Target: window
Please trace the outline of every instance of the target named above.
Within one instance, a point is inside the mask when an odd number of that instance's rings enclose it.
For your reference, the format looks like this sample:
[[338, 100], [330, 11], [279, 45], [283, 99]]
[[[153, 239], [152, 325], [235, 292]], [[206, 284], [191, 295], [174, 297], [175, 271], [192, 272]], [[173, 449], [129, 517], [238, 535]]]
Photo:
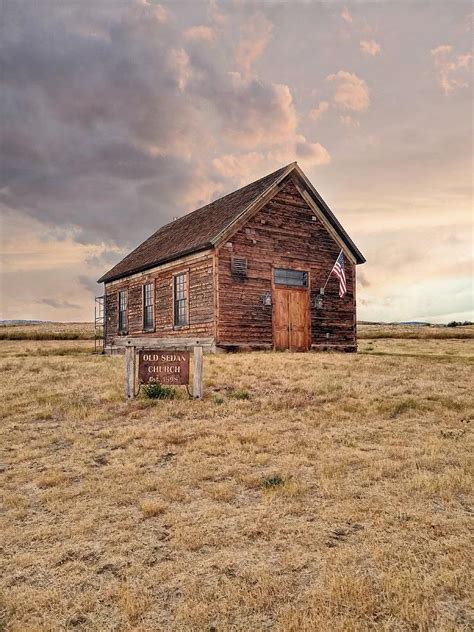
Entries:
[[154, 316], [153, 293], [153, 283], [148, 283], [143, 286], [143, 330], [154, 330]]
[[274, 273], [274, 281], [276, 285], [280, 285], [294, 287], [299, 287], [304, 288], [308, 287], [308, 273], [304, 271], [289, 269], [275, 268]]
[[127, 302], [128, 304], [127, 295], [127, 290], [119, 291], [119, 332], [126, 332], [128, 323], [127, 322]]
[[183, 326], [187, 325], [187, 302], [188, 292], [187, 273], [181, 273], [174, 276], [174, 326]]

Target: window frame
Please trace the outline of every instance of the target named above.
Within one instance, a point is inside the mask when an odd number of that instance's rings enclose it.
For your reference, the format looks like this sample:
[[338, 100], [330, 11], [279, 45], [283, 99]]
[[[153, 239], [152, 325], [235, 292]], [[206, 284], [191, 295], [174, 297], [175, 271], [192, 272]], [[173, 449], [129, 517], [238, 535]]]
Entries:
[[[124, 288], [119, 290], [117, 295], [118, 305], [118, 321], [117, 325], [119, 334], [124, 334], [128, 333], [128, 288]], [[124, 295], [125, 299], [125, 308], [121, 310], [121, 295]], [[122, 319], [121, 314], [125, 314], [123, 321]]]
[[[310, 287], [310, 271], [306, 269], [296, 268], [286, 268], [278, 266], [279, 267], [273, 267], [273, 286], [276, 288], [283, 288], [290, 289], [307, 291]], [[277, 271], [294, 272], [303, 274], [304, 284], [300, 285], [300, 284], [285, 283], [277, 282]]]
[[[172, 289], [173, 287], [172, 300], [172, 317], [173, 329], [183, 329], [189, 327], [189, 270], [182, 270], [173, 274]], [[182, 323], [177, 322], [177, 301], [185, 301], [184, 312], [186, 321]], [[177, 288], [177, 279], [182, 276], [184, 279], [184, 288], [185, 298], [178, 299], [176, 296]]]
[[[142, 327], [144, 332], [155, 331], [155, 284], [154, 280], [144, 282], [142, 292]], [[151, 324], [147, 323], [146, 317], [147, 313], [147, 308], [151, 308]], [[147, 295], [146, 293], [149, 286], [151, 288], [150, 295], [151, 303], [147, 304]]]

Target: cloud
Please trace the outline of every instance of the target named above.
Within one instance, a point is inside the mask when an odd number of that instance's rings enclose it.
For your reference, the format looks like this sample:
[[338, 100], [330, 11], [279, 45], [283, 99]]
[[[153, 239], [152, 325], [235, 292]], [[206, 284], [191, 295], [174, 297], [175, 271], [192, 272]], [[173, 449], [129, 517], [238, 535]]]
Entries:
[[147, 16], [152, 15], [156, 18], [156, 20], [163, 23], [167, 22], [170, 18], [170, 12], [164, 7], [160, 4], [156, 4], [149, 0], [136, 0], [137, 6], [142, 6], [145, 10]]
[[445, 95], [449, 95], [455, 93], [458, 89], [468, 87], [469, 84], [467, 80], [470, 75], [470, 69], [472, 62], [472, 53], [466, 53], [457, 55], [453, 54], [453, 47], [450, 45], [441, 45], [430, 50], [438, 76], [438, 81]]
[[369, 24], [365, 18], [361, 17], [359, 12], [355, 15], [349, 11], [349, 10], [346, 6], [339, 15], [343, 23], [338, 30], [339, 34], [346, 39], [351, 39], [356, 36], [363, 37], [363, 36], [368, 37], [374, 32], [374, 28]]
[[256, 151], [247, 153], [229, 154], [213, 159], [212, 164], [217, 173], [227, 179], [233, 180], [242, 186], [260, 177], [264, 172], [264, 166], [269, 170], [297, 160], [305, 168], [326, 165], [331, 162], [331, 157], [327, 149], [319, 143], [308, 142], [303, 135], [296, 134], [293, 138], [283, 145], [270, 150], [266, 153]]
[[351, 14], [347, 8], [345, 7], [341, 13], [340, 16], [345, 22], [350, 24], [353, 23], [353, 18]]
[[209, 26], [202, 25], [196, 26], [186, 29], [184, 33], [184, 37], [189, 40], [193, 40], [207, 43], [211, 45], [215, 43], [217, 37], [217, 33], [215, 29]]
[[337, 85], [335, 93], [333, 97], [334, 102], [341, 108], [359, 112], [367, 110], [370, 104], [370, 99], [369, 90], [366, 82], [354, 73], [350, 73], [342, 70], [327, 77], [327, 81], [335, 82]]
[[360, 287], [366, 288], [371, 286], [371, 283], [367, 277], [367, 274], [362, 270], [357, 270], [357, 282], [362, 286]]
[[52, 298], [44, 298], [36, 301], [36, 303], [48, 306], [57, 309], [80, 309], [80, 305], [72, 303], [66, 300], [60, 300]]
[[381, 47], [379, 43], [378, 43], [374, 40], [361, 40], [360, 43], [361, 50], [365, 53], [370, 54], [368, 55], [374, 56], [379, 54], [381, 50]]
[[89, 256], [85, 259], [85, 263], [90, 266], [101, 269], [108, 266], [110, 268], [118, 262], [127, 252], [117, 249], [113, 250], [103, 250], [96, 254]]
[[[170, 11], [150, 2], [135, 2], [131, 4], [105, 6], [99, 12], [76, 7], [50, 12], [45, 4], [6, 6], [2, 13], [3, 30], [0, 40], [0, 61], [2, 68], [0, 147], [3, 159], [0, 174], [0, 202], [7, 213], [25, 215], [73, 235], [76, 242], [120, 247], [136, 245], [161, 224], [204, 203], [223, 190], [223, 175], [213, 172], [212, 157], [241, 149], [245, 152], [261, 151], [295, 142], [298, 122], [290, 88], [247, 73], [263, 50], [271, 34], [271, 23], [260, 13], [253, 26], [245, 20], [239, 58], [245, 73], [235, 73], [235, 57], [220, 58], [199, 39], [210, 34], [206, 29], [187, 31], [179, 28]], [[208, 5], [211, 23], [227, 29], [227, 18], [215, 2]], [[234, 144], [232, 150], [218, 147], [226, 143]]]
[[453, 49], [451, 45], [439, 45], [439, 46], [433, 49], [430, 50], [431, 54], [435, 59], [443, 57], [448, 54], [452, 52]]
[[[51, 12], [43, 5], [5, 8], [3, 19], [9, 36], [1, 37], [0, 56], [2, 64], [2, 115], [4, 123], [0, 130], [3, 161], [0, 176], [3, 205], [12, 212], [29, 214], [45, 223], [74, 230], [78, 241], [124, 243], [144, 237], [160, 216], [165, 219], [176, 213], [176, 190], [184, 191], [194, 186], [192, 172], [183, 161], [165, 156], [180, 142], [198, 142], [188, 99], [182, 95], [188, 79], [185, 53], [174, 53], [175, 30], [164, 23], [155, 6], [141, 3], [128, 10], [103, 17], [100, 12], [88, 15], [104, 36], [98, 37], [76, 29], [76, 10]], [[162, 184], [160, 198], [151, 200], [140, 194], [143, 184], [150, 180]], [[162, 150], [160, 155], [153, 155], [143, 147], [150, 142]], [[23, 33], [29, 45], [15, 36], [16, 31]]]
[[349, 115], [340, 115], [340, 120], [342, 123], [344, 125], [355, 129], [360, 128], [360, 122]]
[[218, 4], [217, 0], [209, 0], [208, 5], [208, 10], [207, 10], [209, 18], [214, 24], [221, 26], [225, 26], [228, 21], [228, 17], [221, 9]]
[[172, 49], [170, 53], [170, 57], [172, 65], [176, 71], [176, 77], [179, 89], [182, 93], [184, 91], [192, 73], [189, 56], [183, 48], [178, 49]]
[[273, 28], [273, 24], [262, 13], [258, 13], [249, 18], [243, 29], [243, 34], [235, 53], [235, 58], [238, 65], [242, 68], [245, 73], [249, 73], [253, 65], [263, 53], [271, 38]]
[[329, 153], [326, 148], [319, 143], [315, 143], [307, 142], [304, 137], [300, 137], [299, 141], [296, 145], [296, 155], [298, 160], [302, 163], [303, 167], [309, 168], [315, 166], [327, 165], [332, 161]]
[[316, 108], [311, 109], [309, 113], [309, 118], [312, 120], [319, 120], [319, 119], [322, 115], [322, 114], [328, 110], [330, 106], [329, 102], [325, 101], [321, 101]]
[[472, 12], [465, 17], [465, 29], [468, 33], [469, 32], [474, 30], [474, 12]]
[[297, 125], [297, 116], [290, 88], [283, 84], [269, 84], [255, 77], [245, 76], [235, 72], [229, 73], [230, 82], [226, 87], [225, 92], [219, 95], [215, 95], [215, 86], [211, 84], [206, 84], [206, 98], [212, 101], [214, 106], [218, 111], [223, 121], [222, 131], [229, 140], [236, 145], [247, 149], [264, 148], [287, 142], [295, 137]]
[[264, 154], [260, 152], [251, 152], [244, 154], [227, 154], [212, 160], [213, 166], [219, 174], [225, 178], [236, 180], [243, 185], [251, 181], [256, 179], [256, 174], [260, 173], [265, 158]]
[[100, 287], [92, 276], [80, 275], [77, 278], [78, 283], [91, 294], [95, 295], [99, 292]]

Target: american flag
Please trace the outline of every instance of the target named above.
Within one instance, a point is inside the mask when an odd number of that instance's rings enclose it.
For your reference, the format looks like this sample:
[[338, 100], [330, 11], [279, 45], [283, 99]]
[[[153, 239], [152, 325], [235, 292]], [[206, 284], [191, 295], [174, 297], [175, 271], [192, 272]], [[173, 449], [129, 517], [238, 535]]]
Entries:
[[345, 263], [342, 249], [335, 263], [331, 272], [339, 279], [339, 293], [340, 299], [344, 297], [347, 291], [345, 271]]

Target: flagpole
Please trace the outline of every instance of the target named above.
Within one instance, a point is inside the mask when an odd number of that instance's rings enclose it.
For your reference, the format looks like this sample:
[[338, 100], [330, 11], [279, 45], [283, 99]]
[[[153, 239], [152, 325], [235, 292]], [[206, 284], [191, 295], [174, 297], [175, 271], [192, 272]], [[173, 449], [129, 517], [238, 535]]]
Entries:
[[342, 252], [342, 248], [332, 267], [330, 272], [328, 276], [325, 284], [322, 289], [322, 292], [320, 291], [323, 295], [325, 290], [331, 275], [337, 261]]

